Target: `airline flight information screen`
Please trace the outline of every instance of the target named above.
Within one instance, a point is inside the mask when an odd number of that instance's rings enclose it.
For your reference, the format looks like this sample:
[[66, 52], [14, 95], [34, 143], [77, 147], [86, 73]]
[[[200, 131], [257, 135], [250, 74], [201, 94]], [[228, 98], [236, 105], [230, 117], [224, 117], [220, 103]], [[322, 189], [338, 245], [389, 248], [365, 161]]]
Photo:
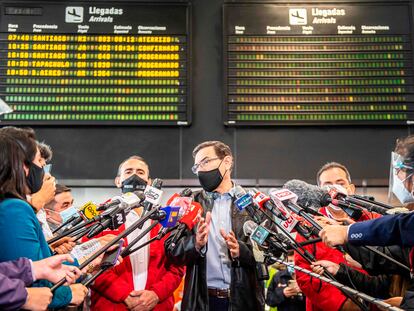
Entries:
[[224, 4], [224, 79], [225, 83], [224, 102], [224, 120], [226, 125], [275, 125], [406, 124], [413, 120], [413, 69], [411, 7], [410, 2], [386, 3], [293, 4], [289, 6], [274, 4]]
[[186, 4], [144, 4], [97, 2], [1, 2], [0, 29], [0, 97], [15, 111], [0, 117], [2, 124], [48, 124], [52, 125], [67, 124], [91, 125], [95, 124], [140, 125], [188, 125], [191, 121], [189, 61], [190, 46], [189, 9]]

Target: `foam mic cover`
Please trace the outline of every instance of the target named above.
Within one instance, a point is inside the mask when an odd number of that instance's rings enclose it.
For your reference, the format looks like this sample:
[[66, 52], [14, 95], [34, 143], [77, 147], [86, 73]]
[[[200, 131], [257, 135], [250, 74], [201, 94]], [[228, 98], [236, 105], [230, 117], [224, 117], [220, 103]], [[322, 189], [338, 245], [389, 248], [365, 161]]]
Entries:
[[321, 205], [321, 198], [324, 196], [326, 192], [316, 185], [312, 185], [300, 180], [294, 179], [285, 183], [283, 187], [284, 188], [289, 190], [297, 195], [297, 204], [301, 206], [306, 210], [311, 213], [316, 212], [320, 208], [327, 205]]
[[198, 221], [199, 220], [198, 216], [202, 209], [201, 205], [197, 202], [192, 202], [190, 210], [189, 208], [179, 221], [180, 223], [185, 224], [188, 229], [191, 230], [192, 230], [195, 225]]

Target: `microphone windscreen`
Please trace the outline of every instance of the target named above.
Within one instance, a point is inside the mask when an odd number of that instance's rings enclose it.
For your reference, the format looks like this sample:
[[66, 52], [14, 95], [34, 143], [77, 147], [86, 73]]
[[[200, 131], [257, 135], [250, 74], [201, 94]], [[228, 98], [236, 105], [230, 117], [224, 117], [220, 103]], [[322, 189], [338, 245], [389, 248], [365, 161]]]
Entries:
[[323, 191], [319, 186], [309, 184], [300, 180], [294, 179], [285, 183], [283, 187], [295, 193], [298, 197], [297, 202], [298, 205], [306, 209], [312, 208], [310, 209], [316, 210], [322, 207], [321, 202], [321, 198], [325, 195], [325, 191]]

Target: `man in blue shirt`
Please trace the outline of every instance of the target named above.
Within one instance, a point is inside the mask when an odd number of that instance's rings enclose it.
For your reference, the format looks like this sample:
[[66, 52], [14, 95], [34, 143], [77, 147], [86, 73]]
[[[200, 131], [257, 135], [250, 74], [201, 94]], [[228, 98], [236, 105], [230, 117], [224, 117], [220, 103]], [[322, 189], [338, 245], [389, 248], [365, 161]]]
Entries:
[[194, 200], [200, 203], [203, 208], [203, 215], [197, 227], [179, 240], [173, 248], [166, 246], [168, 254], [173, 261], [187, 266], [184, 293], [181, 309], [187, 311], [225, 311], [264, 310], [264, 294], [263, 283], [258, 282], [255, 275], [255, 262], [250, 241], [243, 233], [243, 223], [251, 218], [246, 211], [239, 211], [234, 204], [235, 198], [235, 185], [231, 178], [231, 174], [233, 166], [233, 157], [230, 148], [220, 141], [208, 141], [198, 145], [193, 152], [194, 162], [193, 173], [197, 175], [203, 190], [194, 193]]

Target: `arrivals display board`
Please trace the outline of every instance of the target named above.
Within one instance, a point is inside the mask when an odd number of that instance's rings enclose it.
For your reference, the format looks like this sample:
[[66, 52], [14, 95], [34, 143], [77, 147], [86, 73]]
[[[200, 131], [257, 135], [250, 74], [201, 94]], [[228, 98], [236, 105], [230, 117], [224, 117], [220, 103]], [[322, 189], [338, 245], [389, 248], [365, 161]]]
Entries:
[[0, 116], [1, 124], [86, 125], [188, 125], [191, 121], [190, 64], [190, 9], [186, 3], [70, 2], [61, 1], [47, 2], [36, 1], [24, 2], [0, 2], [0, 96], [15, 112]]
[[224, 102], [224, 122], [228, 125], [322, 125], [382, 124], [386, 125], [411, 123], [414, 119], [412, 31], [412, 7], [409, 1], [396, 1], [369, 3], [330, 2], [326, 4], [308, 1], [307, 3], [283, 4], [270, 3], [254, 4], [239, 3], [225, 4], [223, 8], [224, 20], [224, 79], [225, 83]]

